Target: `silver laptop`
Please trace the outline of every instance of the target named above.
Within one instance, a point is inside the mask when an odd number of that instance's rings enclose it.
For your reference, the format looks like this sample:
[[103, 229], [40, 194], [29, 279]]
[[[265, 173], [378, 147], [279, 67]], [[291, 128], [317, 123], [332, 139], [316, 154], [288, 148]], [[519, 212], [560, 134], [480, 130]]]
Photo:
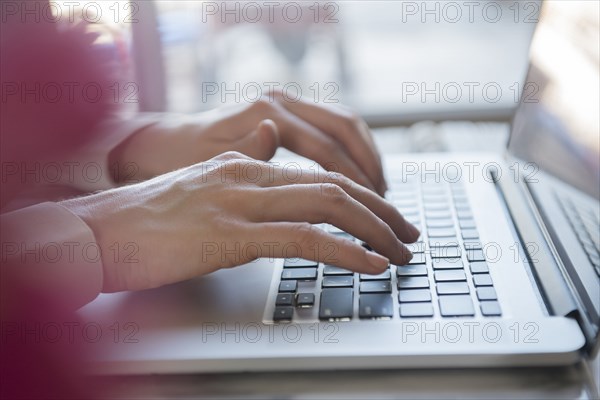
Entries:
[[[83, 319], [104, 333], [98, 340], [94, 363], [99, 372], [114, 374], [171, 373], [228, 371], [459, 367], [537, 365], [559, 365], [573, 363], [598, 349], [600, 318], [600, 180], [599, 153], [598, 11], [583, 16], [562, 12], [546, 5], [531, 48], [531, 65], [514, 118], [507, 154], [425, 154], [389, 157], [384, 161], [390, 187], [388, 198], [423, 234], [411, 248], [415, 256], [407, 266], [392, 266], [378, 276], [357, 274], [342, 268], [302, 259], [260, 260], [238, 268], [221, 271], [186, 282], [144, 292], [103, 295], [80, 311]], [[349, 235], [332, 226], [320, 226], [339, 235]]]

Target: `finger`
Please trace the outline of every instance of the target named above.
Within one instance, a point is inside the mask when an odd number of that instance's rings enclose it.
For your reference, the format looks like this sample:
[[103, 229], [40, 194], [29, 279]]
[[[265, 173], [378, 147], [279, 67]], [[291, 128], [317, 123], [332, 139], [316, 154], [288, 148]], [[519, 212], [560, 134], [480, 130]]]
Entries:
[[413, 243], [419, 238], [420, 234], [419, 230], [407, 221], [400, 213], [397, 208], [378, 195], [362, 186], [355, 183], [348, 178], [338, 173], [333, 173], [316, 170], [298, 170], [290, 171], [286, 166], [278, 167], [265, 163], [260, 166], [262, 169], [260, 182], [253, 181], [264, 187], [286, 186], [297, 184], [332, 183], [338, 185], [350, 196], [365, 206], [381, 219], [387, 223], [399, 239], [406, 243]]
[[226, 147], [230, 150], [237, 151], [257, 160], [263, 160], [267, 161], [273, 157], [279, 145], [279, 134], [276, 124], [271, 120], [267, 119], [260, 122], [257, 128], [247, 135], [244, 136]]
[[342, 173], [352, 179], [356, 182], [372, 190], [376, 190], [374, 184], [352, 158], [348, 155], [343, 147], [333, 139], [302, 119], [295, 115], [290, 113], [281, 117], [278, 123], [282, 133], [281, 138], [282, 145], [292, 151], [298, 154], [315, 161], [328, 170]]
[[347, 150], [350, 156], [358, 165], [376, 187], [379, 194], [383, 195], [386, 187], [381, 160], [370, 131], [363, 120], [340, 108], [328, 107], [309, 103], [305, 101], [291, 102], [282, 100], [281, 104], [291, 112], [341, 143]]
[[345, 174], [360, 184], [375, 191], [374, 185], [339, 143], [313, 126], [287, 110], [276, 101], [264, 101], [257, 102], [248, 107], [241, 113], [232, 115], [227, 121], [230, 128], [256, 123], [256, 118], [270, 118], [277, 124], [281, 145], [298, 154], [313, 160], [328, 170], [334, 170]]
[[258, 243], [269, 243], [260, 249], [260, 256], [274, 258], [302, 258], [342, 267], [361, 273], [374, 274], [380, 273], [388, 267], [389, 259], [368, 250], [356, 243], [342, 237], [330, 234], [319, 228], [307, 223], [273, 222], [267, 223], [255, 224], [254, 236], [259, 238]]
[[362, 240], [377, 252], [389, 258], [394, 264], [405, 265], [413, 256], [403, 243], [399, 241], [396, 235], [389, 225], [376, 215], [367, 207], [349, 195], [340, 187], [331, 183], [322, 183], [317, 184], [282, 186], [265, 189], [260, 195], [260, 205], [251, 212], [256, 218], [253, 222], [275, 222], [279, 221], [296, 222], [308, 222], [312, 224], [329, 223]]

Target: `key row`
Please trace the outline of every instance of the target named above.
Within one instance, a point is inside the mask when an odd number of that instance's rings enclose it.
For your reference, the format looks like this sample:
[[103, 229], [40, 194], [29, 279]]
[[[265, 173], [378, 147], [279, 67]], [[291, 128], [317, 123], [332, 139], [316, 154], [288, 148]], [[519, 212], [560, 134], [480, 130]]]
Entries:
[[[351, 289], [331, 288], [322, 290], [320, 299], [319, 320], [345, 320], [353, 318], [354, 293]], [[358, 318], [391, 318], [393, 314], [393, 304], [391, 294], [362, 294], [359, 298]], [[469, 295], [456, 295], [454, 296], [439, 296], [438, 301], [440, 313], [443, 317], [467, 317], [475, 315], [474, 305]], [[401, 302], [399, 306], [399, 315], [403, 318], [410, 318], [433, 317], [434, 309], [429, 293], [421, 292], [422, 300], [428, 297], [429, 301], [415, 302]], [[293, 298], [290, 294], [279, 294], [277, 300], [277, 305], [274, 312], [274, 321], [292, 321], [294, 312]], [[480, 302], [480, 309], [483, 316], [501, 316], [500, 304], [494, 300]], [[296, 307], [312, 307], [314, 303], [314, 294], [298, 294], [296, 302]]]

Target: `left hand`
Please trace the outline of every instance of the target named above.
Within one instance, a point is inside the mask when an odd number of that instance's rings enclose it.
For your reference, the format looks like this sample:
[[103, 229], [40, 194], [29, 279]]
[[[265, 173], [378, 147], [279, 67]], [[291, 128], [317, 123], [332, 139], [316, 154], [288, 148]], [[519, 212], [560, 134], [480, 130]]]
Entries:
[[121, 165], [134, 162], [137, 167], [136, 180], [145, 179], [210, 159], [227, 151], [237, 151], [256, 159], [269, 160], [280, 145], [300, 155], [315, 161], [328, 170], [342, 173], [356, 182], [382, 195], [387, 188], [383, 174], [381, 160], [370, 131], [364, 121], [353, 112], [343, 107], [312, 104], [306, 101], [289, 102], [279, 93], [253, 103], [219, 108], [212, 111], [179, 118], [175, 121], [168, 119], [142, 129], [113, 152], [111, 159]]

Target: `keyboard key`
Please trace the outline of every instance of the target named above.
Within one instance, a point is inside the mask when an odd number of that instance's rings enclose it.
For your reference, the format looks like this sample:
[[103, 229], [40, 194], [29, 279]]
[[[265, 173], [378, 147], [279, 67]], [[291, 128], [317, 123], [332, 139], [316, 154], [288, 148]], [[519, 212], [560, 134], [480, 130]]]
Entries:
[[482, 249], [475, 249], [467, 251], [467, 259], [470, 261], [485, 261], [485, 257], [484, 253]]
[[482, 301], [487, 300], [497, 300], [497, 296], [496, 292], [494, 288], [489, 286], [487, 287], [480, 287], [476, 288], [477, 295], [478, 299]]
[[429, 288], [429, 281], [427, 277], [398, 277], [397, 285], [398, 289], [412, 289]]
[[455, 204], [464, 205], [468, 205], [469, 203], [468, 197], [467, 197], [466, 193], [454, 193], [453, 191], [453, 197]]
[[436, 282], [443, 282], [462, 281], [466, 281], [466, 276], [464, 270], [439, 270], [434, 272], [434, 278]]
[[439, 259], [434, 259], [433, 258], [432, 263], [434, 270], [449, 269], [463, 269], [463, 263], [461, 259], [459, 258], [449, 259], [441, 258]]
[[432, 304], [427, 302], [420, 303], [400, 303], [400, 316], [405, 318], [418, 317], [432, 317], [434, 312]]
[[473, 282], [476, 287], [481, 286], [492, 286], [493, 284], [491, 277], [489, 274], [476, 274], [474, 275], [473, 276]]
[[454, 195], [459, 194], [463, 194], [463, 196], [466, 192], [464, 187], [460, 181], [455, 181], [450, 183], [450, 188], [453, 194]]
[[470, 296], [466, 295], [456, 295], [454, 296], [440, 296], [439, 299], [440, 311], [441, 315], [446, 317], [463, 316], [474, 316], [474, 309], [472, 301]]
[[394, 200], [394, 204], [397, 208], [402, 209], [418, 209], [418, 205], [414, 198], [400, 198], [396, 200]]
[[398, 293], [398, 299], [400, 303], [413, 302], [424, 302], [431, 301], [431, 294], [429, 289], [412, 289], [408, 290], [400, 290]]
[[293, 294], [289, 293], [281, 293], [276, 295], [276, 305], [279, 306], [289, 306], [293, 305]]
[[447, 295], [468, 294], [469, 292], [469, 285], [465, 282], [441, 282], [436, 285], [438, 295]]
[[431, 249], [431, 255], [432, 259], [442, 258], [446, 259], [455, 258], [460, 258], [462, 251], [459, 247], [435, 247]]
[[281, 307], [276, 307], [274, 311], [273, 320], [276, 321], [291, 321], [293, 316], [294, 309], [290, 306], [283, 306]]
[[359, 298], [359, 318], [376, 318], [387, 317], [391, 318], [393, 315], [393, 306], [392, 297], [387, 294], [361, 294]]
[[426, 212], [433, 211], [441, 211], [449, 209], [449, 205], [447, 201], [443, 201], [445, 202], [430, 202], [424, 203], [424, 207], [426, 211]]
[[391, 181], [387, 183], [390, 183], [392, 190], [388, 192], [389, 196], [389, 200], [396, 201], [400, 201], [410, 199], [415, 199], [418, 195], [418, 189], [413, 183], [403, 182], [398, 183]]
[[476, 240], [467, 240], [469, 241], [464, 241], [464, 246], [467, 251], [472, 250], [478, 249], [482, 249], [482, 245], [480, 241]]
[[361, 274], [360, 275], [360, 280], [363, 281], [373, 281], [386, 280], [390, 280], [391, 278], [391, 272], [388, 268], [388, 270], [386, 270], [382, 273], [377, 275]]
[[321, 291], [319, 314], [319, 318], [327, 320], [332, 319], [336, 319], [351, 318], [353, 314], [353, 297], [354, 293], [352, 288], [326, 288]]
[[483, 316], [501, 316], [501, 309], [499, 303], [496, 301], [484, 301], [480, 302], [480, 308]]
[[353, 276], [324, 276], [322, 282], [322, 288], [331, 287], [352, 287], [354, 283], [354, 279]]
[[427, 273], [427, 268], [425, 264], [420, 264], [422, 265], [416, 265], [398, 266], [396, 272], [397, 270], [397, 276], [427, 276], [428, 272]]
[[434, 247], [458, 247], [459, 242], [456, 236], [450, 236], [452, 237], [447, 237], [433, 238], [429, 239], [429, 246], [433, 248]]
[[475, 229], [476, 227], [475, 221], [471, 219], [460, 219], [459, 221], [459, 225], [461, 229]]
[[439, 211], [432, 210], [434, 211], [428, 211], [425, 213], [425, 217], [429, 220], [440, 219], [451, 219], [452, 217], [451, 213], [447, 210]]
[[457, 208], [457, 217], [459, 220], [464, 219], [472, 219], [473, 217], [471, 211], [467, 210], [458, 210]]
[[470, 239], [479, 239], [479, 235], [477, 230], [475, 229], [465, 229], [461, 231], [461, 232], [463, 239], [467, 240]]
[[284, 268], [298, 268], [315, 267], [315, 269], [318, 265], [318, 262], [299, 258], [293, 258], [289, 259], [285, 259], [284, 264]]
[[293, 280], [294, 281], [282, 281], [279, 286], [279, 292], [296, 292], [297, 288], [297, 281]]
[[289, 268], [283, 270], [281, 278], [283, 280], [298, 280], [307, 281], [316, 280], [317, 276], [317, 268]]
[[429, 238], [443, 237], [447, 237], [454, 236], [455, 234], [455, 229], [453, 228], [432, 228], [427, 230]]
[[360, 293], [391, 293], [392, 286], [390, 281], [368, 281], [366, 282], [361, 282], [359, 287]]
[[484, 273], [488, 273], [489, 269], [486, 262], [484, 261], [476, 261], [478, 262], [473, 262], [469, 263], [470, 267], [471, 273], [475, 274]]
[[413, 254], [413, 258], [409, 261], [407, 265], [425, 264], [426, 262], [426, 257], [424, 253], [415, 253], [417, 254]]
[[302, 308], [309, 308], [313, 306], [315, 301], [315, 295], [312, 293], [298, 293], [296, 299], [296, 306]]
[[422, 189], [423, 197], [430, 196], [446, 198], [447, 196], [446, 190], [444, 185], [437, 182], [431, 183], [427, 182], [423, 185]]
[[445, 187], [442, 185], [435, 185], [433, 186], [425, 185], [422, 187], [423, 201], [446, 201], [448, 197], [448, 194]]
[[454, 226], [454, 224], [453, 220], [449, 219], [431, 219], [433, 220], [428, 220], [426, 224], [428, 228], [450, 228]]
[[348, 270], [343, 268], [331, 265], [325, 265], [323, 271], [323, 275], [327, 276], [328, 275], [354, 275], [353, 271]]
[[457, 212], [463, 211], [466, 212], [470, 212], [470, 207], [468, 203], [464, 202], [458, 202], [460, 203], [455, 203], [454, 209], [455, 208]]
[[420, 216], [420, 210], [416, 207], [413, 208], [401, 207], [397, 203], [393, 203], [398, 209], [399, 207], [399, 212], [406, 218], [410, 217], [417, 218]]
[[424, 253], [425, 249], [425, 243], [423, 242], [414, 242], [416, 243], [406, 244], [406, 246], [413, 254], [420, 253]]

